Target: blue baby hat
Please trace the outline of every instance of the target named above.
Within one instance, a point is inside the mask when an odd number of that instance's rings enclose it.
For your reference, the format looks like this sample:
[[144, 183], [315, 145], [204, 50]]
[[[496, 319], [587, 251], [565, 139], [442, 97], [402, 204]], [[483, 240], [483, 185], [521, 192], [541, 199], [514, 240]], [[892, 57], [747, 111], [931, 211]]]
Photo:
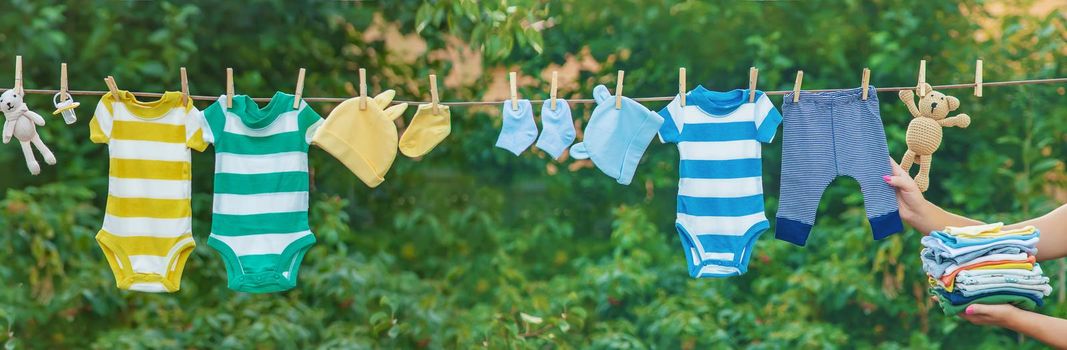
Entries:
[[542, 128], [541, 134], [537, 140], [536, 147], [546, 152], [554, 159], [558, 159], [561, 155], [573, 142], [576, 136], [571, 110], [567, 102], [562, 99], [556, 99], [556, 110], [551, 109], [551, 100], [543, 102], [541, 114]]
[[600, 170], [609, 176], [616, 179], [619, 184], [627, 185], [631, 182], [639, 162], [652, 139], [657, 133], [664, 120], [664, 118], [630, 98], [622, 97], [621, 109], [615, 109], [615, 99], [604, 85], [599, 85], [594, 88], [593, 94], [597, 105], [584, 132], [584, 140], [571, 148], [571, 156], [577, 159], [591, 159]]
[[534, 119], [530, 101], [525, 99], [518, 100], [517, 109], [512, 107], [512, 99], [504, 101], [502, 110], [503, 122], [501, 130], [495, 145], [497, 147], [505, 149], [517, 155], [519, 155], [534, 143], [538, 135], [538, 131]]

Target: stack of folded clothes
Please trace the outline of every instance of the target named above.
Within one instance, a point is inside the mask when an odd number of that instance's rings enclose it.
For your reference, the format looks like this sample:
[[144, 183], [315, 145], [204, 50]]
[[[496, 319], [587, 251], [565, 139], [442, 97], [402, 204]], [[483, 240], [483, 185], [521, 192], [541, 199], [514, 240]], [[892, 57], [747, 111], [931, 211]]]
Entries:
[[937, 297], [945, 314], [952, 315], [961, 313], [971, 304], [1012, 304], [1024, 309], [1032, 310], [1043, 305], [1043, 297], [1050, 295], [1052, 288], [1035, 259], [1040, 232], [1032, 226], [1016, 229], [1005, 230], [1002, 223], [966, 227], [949, 227], [942, 231], [935, 231], [921, 240], [924, 247], [921, 253], [923, 268], [930, 278], [931, 293]]

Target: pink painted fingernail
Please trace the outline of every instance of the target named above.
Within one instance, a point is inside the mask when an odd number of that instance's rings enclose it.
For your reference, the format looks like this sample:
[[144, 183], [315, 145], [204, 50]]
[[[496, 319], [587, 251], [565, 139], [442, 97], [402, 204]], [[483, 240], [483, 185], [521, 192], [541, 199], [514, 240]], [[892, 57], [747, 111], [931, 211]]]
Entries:
[[891, 176], [887, 175], [882, 177], [885, 182], [889, 183], [891, 180]]
[[974, 305], [970, 305], [965, 309], [965, 313], [966, 315], [970, 315], [974, 314]]

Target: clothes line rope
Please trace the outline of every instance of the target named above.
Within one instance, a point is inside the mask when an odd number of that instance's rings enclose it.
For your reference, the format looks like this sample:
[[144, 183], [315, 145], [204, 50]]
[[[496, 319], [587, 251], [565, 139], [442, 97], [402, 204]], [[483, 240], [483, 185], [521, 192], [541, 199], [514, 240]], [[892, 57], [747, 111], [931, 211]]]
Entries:
[[[1067, 78], [1048, 78], [1046, 79], [1036, 79], [992, 82], [983, 82], [982, 86], [1010, 86], [1023, 85], [1067, 83]], [[501, 105], [505, 100], [498, 101], [465, 101], [439, 102], [440, 105], [455, 106]], [[350, 97], [301, 97], [305, 102], [339, 103], [357, 96]], [[102, 96], [109, 91], [82, 90], [67, 90], [71, 96]], [[961, 83], [959, 84], [936, 85], [932, 87], [939, 90], [972, 88], [976, 87], [976, 83]], [[643, 102], [671, 101], [676, 95], [670, 96], [632, 98], [636, 101]], [[60, 90], [48, 89], [24, 89], [25, 93], [32, 94], [52, 95], [60, 92]], [[916, 88], [912, 87], [898, 87], [876, 88], [876, 92], [896, 92]], [[216, 101], [219, 96], [189, 95], [193, 100], [206, 101]], [[143, 97], [161, 97], [163, 93], [141, 92], [132, 92], [134, 96]], [[569, 103], [591, 104], [596, 102], [592, 99], [567, 99]], [[852, 88], [842, 89], [805, 89], [804, 92], [831, 92], [847, 90]], [[415, 101], [393, 100], [393, 104], [405, 103], [414, 104], [429, 104], [431, 101]], [[768, 95], [785, 95], [792, 92], [791, 90], [781, 90], [777, 91], [763, 91]], [[257, 97], [252, 99], [257, 102], [268, 102], [270, 98]], [[529, 100], [533, 103], [544, 103], [550, 100], [544, 99]], [[0, 88], [0, 93], [11, 89], [8, 88]]]

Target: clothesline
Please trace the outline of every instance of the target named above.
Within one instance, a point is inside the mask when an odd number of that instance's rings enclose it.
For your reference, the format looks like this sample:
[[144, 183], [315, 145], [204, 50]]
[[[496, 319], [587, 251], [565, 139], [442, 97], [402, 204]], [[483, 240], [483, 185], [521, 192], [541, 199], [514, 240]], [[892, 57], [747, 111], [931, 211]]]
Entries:
[[[1037, 79], [991, 82], [983, 82], [982, 86], [1007, 86], [1041, 84], [1067, 83], [1067, 78], [1048, 78], [1046, 79]], [[454, 106], [498, 105], [504, 102], [502, 99], [498, 101], [465, 101], [439, 102], [439, 105]], [[324, 102], [339, 103], [356, 96], [349, 97], [303, 97], [302, 99], [308, 102]], [[974, 88], [976, 83], [962, 83], [958, 84], [938, 85], [932, 86], [936, 90]], [[109, 91], [83, 90], [68, 90], [69, 94], [75, 96], [102, 96]], [[643, 102], [669, 101], [675, 98], [675, 94], [671, 96], [651, 97], [644, 97], [632, 98], [636, 101]], [[38, 94], [49, 95], [59, 93], [59, 90], [49, 89], [23, 89], [28, 94]], [[904, 90], [915, 89], [914, 85], [906, 87], [898, 87], [876, 88], [876, 92], [895, 92]], [[190, 95], [193, 100], [208, 101], [218, 100], [218, 96]], [[162, 93], [142, 92], [131, 92], [137, 97], [161, 97]], [[566, 99], [570, 103], [592, 104], [596, 101], [592, 99]], [[840, 91], [848, 89], [805, 89], [804, 92], [829, 92]], [[769, 95], [787, 95], [792, 90], [780, 90], [778, 91], [763, 91]], [[392, 103], [427, 104], [431, 101], [414, 101], [394, 100]], [[269, 102], [269, 97], [252, 98], [257, 102]], [[546, 103], [548, 99], [539, 99], [537, 100], [529, 100], [533, 103]], [[10, 90], [7, 88], [0, 88], [0, 92]]]

